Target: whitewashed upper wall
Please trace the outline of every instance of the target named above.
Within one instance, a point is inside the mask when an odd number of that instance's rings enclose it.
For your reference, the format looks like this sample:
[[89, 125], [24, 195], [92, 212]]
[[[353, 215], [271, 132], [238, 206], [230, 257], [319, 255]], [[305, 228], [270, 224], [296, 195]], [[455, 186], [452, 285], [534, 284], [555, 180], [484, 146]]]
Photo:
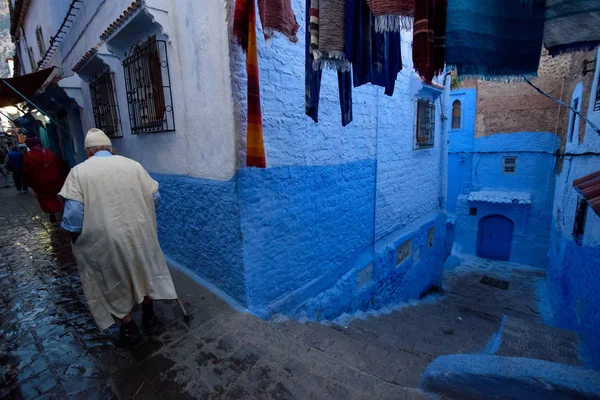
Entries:
[[[116, 86], [124, 136], [113, 141], [119, 153], [139, 161], [151, 172], [175, 174], [222, 180], [230, 179], [235, 172], [236, 160], [235, 130], [230, 72], [229, 49], [229, 36], [225, 0], [146, 0], [147, 9], [160, 24], [160, 30], [167, 34], [169, 65], [176, 131], [143, 135], [131, 135], [123, 74], [121, 63], [125, 54], [110, 54], [104, 46], [102, 58], [115, 74]], [[76, 5], [79, 9], [72, 25], [62, 43], [52, 63], [61, 67], [64, 77], [72, 74], [71, 70], [84, 54], [100, 42], [100, 34], [131, 5], [131, 0], [87, 0]], [[49, 0], [33, 0], [28, 18], [27, 35], [35, 41], [35, 27], [48, 11]], [[81, 118], [84, 132], [94, 125], [88, 85], [83, 81]], [[57, 0], [63, 9], [53, 20], [59, 20], [57, 28], [68, 9], [69, 0]], [[144, 37], [131, 37], [131, 45]]]

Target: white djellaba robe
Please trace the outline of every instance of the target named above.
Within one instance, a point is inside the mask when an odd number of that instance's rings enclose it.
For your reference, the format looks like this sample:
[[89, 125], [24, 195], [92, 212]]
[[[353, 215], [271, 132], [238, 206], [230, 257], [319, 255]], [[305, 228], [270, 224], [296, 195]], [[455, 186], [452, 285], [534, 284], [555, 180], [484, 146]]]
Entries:
[[177, 298], [171, 276], [157, 238], [156, 215], [153, 194], [158, 191], [158, 184], [139, 163], [121, 156], [92, 157], [72, 169], [59, 195], [66, 199], [78, 201], [84, 205], [83, 229], [76, 243], [72, 245], [88, 306], [99, 328], [103, 330], [114, 324], [113, 316], [121, 319], [131, 311], [134, 305], [142, 302], [144, 295], [156, 300]]

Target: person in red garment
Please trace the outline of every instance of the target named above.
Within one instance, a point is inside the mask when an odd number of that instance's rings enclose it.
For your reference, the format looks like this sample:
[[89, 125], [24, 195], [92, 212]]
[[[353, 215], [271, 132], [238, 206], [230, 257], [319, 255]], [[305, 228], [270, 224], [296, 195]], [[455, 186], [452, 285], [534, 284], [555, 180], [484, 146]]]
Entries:
[[38, 138], [28, 138], [25, 142], [30, 151], [24, 154], [23, 167], [23, 171], [30, 187], [34, 190], [43, 211], [49, 214], [51, 223], [57, 221], [55, 213], [63, 210], [64, 205], [57, 195], [63, 186], [66, 176], [64, 167], [61, 159], [48, 149], [44, 148], [41, 142]]

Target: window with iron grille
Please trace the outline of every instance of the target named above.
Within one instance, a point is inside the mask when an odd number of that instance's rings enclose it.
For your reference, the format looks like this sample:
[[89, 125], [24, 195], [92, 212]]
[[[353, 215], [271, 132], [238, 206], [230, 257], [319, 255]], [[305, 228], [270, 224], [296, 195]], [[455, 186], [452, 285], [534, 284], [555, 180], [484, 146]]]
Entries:
[[512, 174], [516, 173], [517, 163], [517, 157], [515, 156], [506, 156], [508, 157], [503, 157], [503, 173], [508, 174]]
[[41, 58], [45, 55], [46, 51], [43, 35], [42, 29], [39, 25], [36, 29], [36, 38]]
[[460, 129], [461, 127], [461, 103], [458, 99], [453, 102], [452, 113], [452, 118], [451, 129]]
[[122, 137], [122, 130], [120, 124], [120, 116], [114, 81], [114, 74], [107, 70], [98, 75], [90, 84], [90, 91], [92, 103], [92, 107], [96, 128], [103, 130], [109, 137], [114, 138]]
[[577, 245], [581, 246], [583, 241], [585, 222], [586, 221], [588, 204], [586, 200], [580, 197], [578, 200], [575, 218], [573, 232], [573, 236], [575, 241]]
[[137, 134], [171, 131], [175, 130], [167, 49], [166, 42], [162, 40], [156, 40], [156, 36], [151, 36], [147, 41], [134, 45], [128, 56], [123, 62], [127, 95], [128, 109], [132, 133]]
[[419, 99], [417, 102], [416, 118], [415, 139], [414, 149], [419, 149], [430, 148], [434, 146], [435, 122], [435, 105], [427, 99]]

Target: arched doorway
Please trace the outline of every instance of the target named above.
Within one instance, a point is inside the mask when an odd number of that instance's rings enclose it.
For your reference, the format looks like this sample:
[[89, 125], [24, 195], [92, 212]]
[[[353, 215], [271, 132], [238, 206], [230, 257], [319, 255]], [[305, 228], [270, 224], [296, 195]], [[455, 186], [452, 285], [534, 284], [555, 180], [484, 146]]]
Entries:
[[505, 216], [499, 215], [490, 215], [481, 219], [479, 223], [477, 254], [480, 257], [502, 261], [508, 261], [510, 257], [514, 228], [514, 222]]

